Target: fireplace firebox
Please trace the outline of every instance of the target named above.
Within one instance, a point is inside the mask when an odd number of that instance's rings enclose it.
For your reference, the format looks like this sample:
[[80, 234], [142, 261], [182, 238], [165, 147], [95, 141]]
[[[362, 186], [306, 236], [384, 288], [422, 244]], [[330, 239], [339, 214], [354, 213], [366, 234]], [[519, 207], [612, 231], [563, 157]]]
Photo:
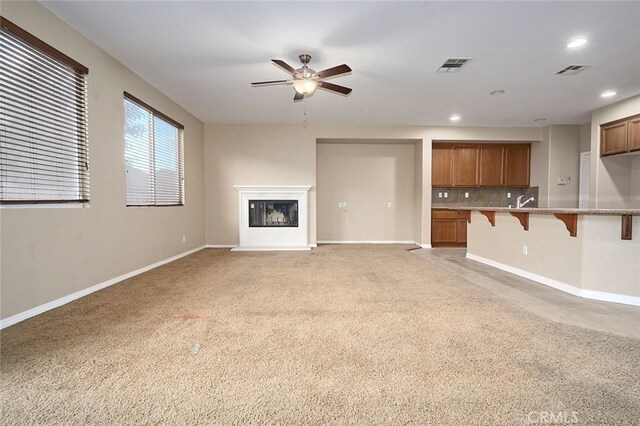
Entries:
[[248, 200], [249, 220], [249, 227], [298, 227], [298, 200]]

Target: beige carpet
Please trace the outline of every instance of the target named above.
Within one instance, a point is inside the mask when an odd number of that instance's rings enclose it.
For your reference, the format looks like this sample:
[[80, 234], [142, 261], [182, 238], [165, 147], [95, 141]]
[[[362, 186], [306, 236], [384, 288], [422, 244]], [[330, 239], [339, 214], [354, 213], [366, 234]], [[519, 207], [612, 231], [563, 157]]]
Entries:
[[408, 252], [408, 246], [323, 246], [311, 252], [234, 253], [224, 250], [204, 250], [7, 329], [1, 333], [2, 424], [297, 424], [450, 424], [546, 424], [559, 420], [591, 425], [637, 425], [640, 418], [640, 341], [545, 321], [516, 308]]

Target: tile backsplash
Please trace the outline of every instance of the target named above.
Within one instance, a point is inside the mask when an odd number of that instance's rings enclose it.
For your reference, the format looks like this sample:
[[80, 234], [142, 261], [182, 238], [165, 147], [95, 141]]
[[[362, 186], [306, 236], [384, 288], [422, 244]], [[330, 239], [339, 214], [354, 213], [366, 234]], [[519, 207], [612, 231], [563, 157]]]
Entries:
[[[441, 187], [434, 187], [432, 190], [432, 208], [465, 207], [507, 207], [511, 205], [515, 207], [517, 197], [524, 194], [523, 201], [535, 196], [535, 201], [528, 203], [526, 207], [538, 207], [538, 187], [498, 187], [494, 188], [490, 187], [479, 188]], [[465, 197], [465, 193], [468, 193], [468, 198]], [[511, 197], [507, 198], [510, 192]]]

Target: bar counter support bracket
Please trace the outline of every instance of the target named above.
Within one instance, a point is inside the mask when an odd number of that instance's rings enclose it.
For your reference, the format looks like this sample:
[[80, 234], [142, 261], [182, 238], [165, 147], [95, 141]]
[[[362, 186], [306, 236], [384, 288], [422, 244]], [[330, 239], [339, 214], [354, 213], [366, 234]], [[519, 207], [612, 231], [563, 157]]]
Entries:
[[523, 212], [509, 212], [512, 216], [516, 217], [520, 222], [524, 230], [527, 231], [529, 230], [529, 213]]
[[480, 211], [480, 213], [484, 215], [488, 220], [493, 227], [495, 227], [495, 211]]
[[630, 215], [622, 215], [621, 218], [621, 239], [624, 240], [632, 240], [632, 216]]
[[577, 237], [577, 228], [578, 214], [564, 214], [556, 213], [553, 215], [564, 223], [571, 237]]

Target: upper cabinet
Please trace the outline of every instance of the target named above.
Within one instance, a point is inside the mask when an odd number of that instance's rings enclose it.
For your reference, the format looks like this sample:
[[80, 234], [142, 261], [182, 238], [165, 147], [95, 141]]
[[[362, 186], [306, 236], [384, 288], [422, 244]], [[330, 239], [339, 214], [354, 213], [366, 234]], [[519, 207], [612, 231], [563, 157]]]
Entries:
[[437, 187], [455, 186], [462, 187], [493, 186], [529, 186], [530, 162], [530, 144], [463, 143], [434, 143], [432, 149], [432, 186]]
[[530, 155], [531, 147], [529, 143], [525, 145], [510, 145], [505, 148], [506, 152], [505, 183], [506, 186], [529, 186], [530, 182]]
[[453, 186], [453, 148], [449, 145], [433, 145], [432, 154], [432, 186]]
[[453, 147], [453, 186], [477, 186], [479, 182], [478, 170], [479, 168], [479, 146], [465, 146], [461, 145]]
[[488, 146], [480, 146], [480, 167], [479, 174], [480, 186], [503, 186], [505, 183], [505, 146], [486, 145]]
[[601, 132], [600, 139], [600, 155], [605, 156], [625, 153], [640, 150], [640, 115], [636, 115], [600, 125]]

